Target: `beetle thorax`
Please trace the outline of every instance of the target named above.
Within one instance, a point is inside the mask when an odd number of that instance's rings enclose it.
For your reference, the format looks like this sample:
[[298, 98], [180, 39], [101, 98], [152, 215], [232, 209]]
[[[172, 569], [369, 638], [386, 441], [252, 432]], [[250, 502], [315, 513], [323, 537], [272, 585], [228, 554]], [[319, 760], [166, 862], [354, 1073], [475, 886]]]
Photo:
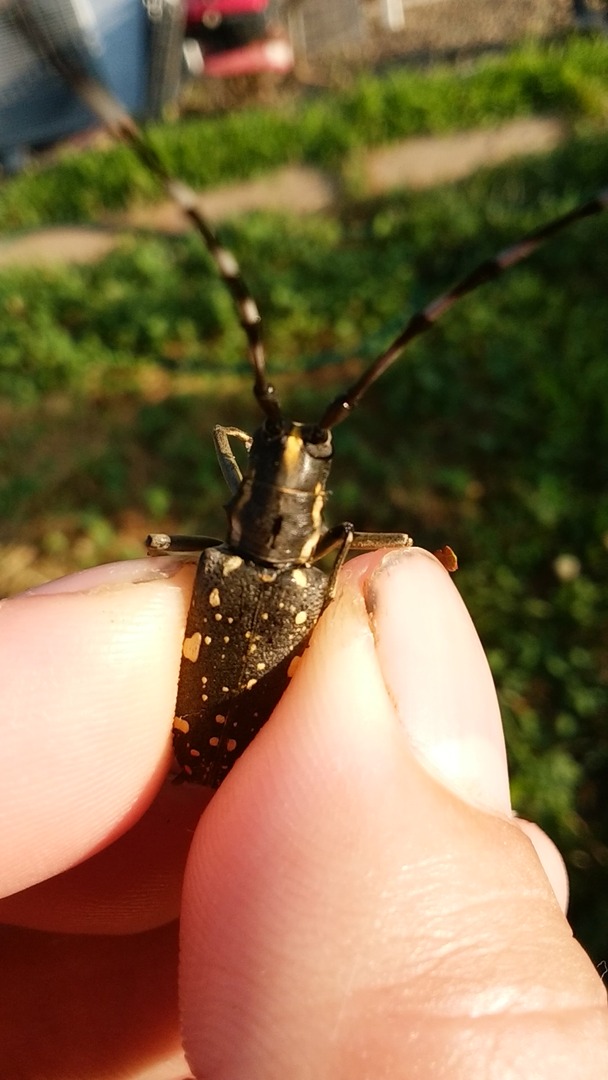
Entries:
[[332, 450], [331, 433], [314, 426], [285, 421], [275, 425], [268, 421], [255, 432], [249, 456], [248, 467], [238, 491], [226, 506], [229, 523], [228, 545], [234, 550], [247, 557], [275, 566], [306, 564], [310, 562], [319, 539], [324, 531], [323, 510], [326, 498], [326, 484], [331, 464]]

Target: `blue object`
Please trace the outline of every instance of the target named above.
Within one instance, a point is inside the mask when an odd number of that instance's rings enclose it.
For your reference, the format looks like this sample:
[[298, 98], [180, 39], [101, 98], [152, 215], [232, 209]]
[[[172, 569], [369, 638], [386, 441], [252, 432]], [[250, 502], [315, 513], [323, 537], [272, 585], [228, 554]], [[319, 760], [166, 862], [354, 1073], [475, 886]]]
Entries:
[[[181, 4], [176, 0], [159, 0], [154, 4], [140, 0], [9, 0], [0, 7], [0, 162], [8, 172], [17, 168], [27, 148], [47, 145], [99, 123], [92, 113], [80, 103], [47, 58], [50, 51], [68, 60], [71, 65], [92, 75], [105, 85], [130, 112], [141, 117], [159, 110], [158, 86], [150, 87], [150, 75], [153, 59], [154, 24], [149, 15], [154, 11], [158, 26], [175, 16], [181, 20]], [[155, 82], [163, 78], [157, 62], [155, 66]]]

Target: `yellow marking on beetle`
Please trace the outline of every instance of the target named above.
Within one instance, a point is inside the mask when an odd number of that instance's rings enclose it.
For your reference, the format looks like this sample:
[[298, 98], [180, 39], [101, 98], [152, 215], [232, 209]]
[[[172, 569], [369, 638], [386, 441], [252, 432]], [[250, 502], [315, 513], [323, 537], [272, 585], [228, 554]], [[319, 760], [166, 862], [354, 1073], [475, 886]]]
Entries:
[[234, 622], [234, 618], [230, 616], [228, 616], [227, 620], [229, 624], [232, 624]]
[[202, 694], [201, 699], [204, 702], [208, 701], [208, 695], [206, 694]]
[[216, 612], [215, 616], [215, 620], [217, 621], [221, 621], [223, 617], [221, 613], [220, 612]]
[[269, 613], [267, 612], [263, 612], [261, 615], [261, 619], [264, 620], [268, 620], [269, 616]]
[[254, 686], [255, 686], [258, 680], [256, 678], [252, 678], [250, 679], [249, 679], [246, 685], [246, 689], [249, 690]]
[[267, 666], [265, 662], [263, 661], [259, 661], [256, 665], [256, 670], [260, 671], [260, 672], [264, 670]]
[[243, 564], [243, 560], [241, 557], [234, 555], [225, 560], [222, 571], [223, 576], [227, 576], [235, 571]]
[[302, 657], [299, 655], [295, 655], [292, 659], [289, 665], [287, 672], [287, 676], [290, 680], [295, 673], [296, 670], [301, 661]]
[[297, 568], [292, 571], [291, 576], [292, 580], [298, 587], [302, 588], [306, 588], [308, 584], [307, 578], [305, 572], [301, 568]]
[[291, 434], [287, 436], [283, 453], [283, 460], [285, 467], [288, 472], [292, 471], [297, 468], [301, 455], [303, 443], [301, 437], [297, 435]]
[[214, 736], [209, 739], [209, 745], [215, 747], [219, 745], [219, 741], [220, 741], [218, 737]]
[[248, 639], [251, 637], [251, 631], [247, 630], [244, 635], [245, 638]]
[[216, 714], [215, 719], [215, 721], [219, 724], [224, 724], [226, 721], [226, 716], [221, 714]]
[[249, 654], [251, 654], [257, 651], [257, 643], [253, 642], [249, 644], [248, 650]]
[[230, 752], [234, 751], [236, 749], [237, 743], [235, 739], [228, 739], [226, 745], [226, 750]]
[[211, 591], [209, 595], [209, 603], [211, 607], [218, 607], [220, 604], [220, 596], [219, 591], [215, 586]]
[[184, 719], [180, 717], [176, 716], [173, 722], [173, 729], [182, 733], [187, 734], [190, 730], [190, 726], [188, 722]]
[[190, 636], [184, 639], [182, 650], [183, 657], [192, 662], [196, 662], [199, 656], [200, 649], [202, 638], [201, 634], [197, 631]]
[[312, 522], [315, 529], [320, 529], [322, 522], [322, 514], [325, 498], [325, 494], [321, 489], [315, 496], [311, 512]]
[[302, 610], [295, 615], [294, 621], [296, 625], [301, 625], [306, 622], [308, 616], [306, 611]]
[[309, 562], [312, 558], [320, 537], [321, 529], [317, 526], [310, 534], [308, 538], [301, 548], [300, 557], [304, 562]]
[[227, 686], [222, 686], [221, 690], [222, 690], [223, 693], [229, 693], [229, 687]]
[[202, 676], [201, 678], [201, 682], [204, 687], [206, 685], [208, 681], [208, 677], [206, 676]]
[[207, 635], [206, 635], [204, 639], [203, 638], [205, 646], [206, 645], [210, 645], [212, 641], [212, 640], [211, 636]]
[[231, 638], [227, 635], [223, 637], [223, 642], [225, 643], [229, 643], [230, 639]]
[[191, 748], [189, 752], [191, 757], [200, 757], [200, 751], [194, 748]]

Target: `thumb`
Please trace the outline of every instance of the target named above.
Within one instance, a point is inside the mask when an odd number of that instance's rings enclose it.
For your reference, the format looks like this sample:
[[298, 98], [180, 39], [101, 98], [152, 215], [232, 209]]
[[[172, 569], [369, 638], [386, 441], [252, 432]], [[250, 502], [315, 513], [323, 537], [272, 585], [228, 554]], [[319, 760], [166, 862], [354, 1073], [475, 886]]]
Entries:
[[250, 1080], [417, 1077], [472, 1080], [490, 1075], [555, 1078], [598, 1076], [598, 1059], [608, 1060], [605, 992], [590, 963], [572, 938], [532, 845], [509, 817], [504, 752], [495, 697], [483, 654], [459, 596], [437, 561], [413, 550], [397, 557], [356, 559], [349, 567], [341, 597], [325, 614], [295, 678], [273, 716], [212, 801], [195, 836], [184, 890], [181, 993], [187, 1052], [194, 1074], [206, 1078], [245, 1076]]

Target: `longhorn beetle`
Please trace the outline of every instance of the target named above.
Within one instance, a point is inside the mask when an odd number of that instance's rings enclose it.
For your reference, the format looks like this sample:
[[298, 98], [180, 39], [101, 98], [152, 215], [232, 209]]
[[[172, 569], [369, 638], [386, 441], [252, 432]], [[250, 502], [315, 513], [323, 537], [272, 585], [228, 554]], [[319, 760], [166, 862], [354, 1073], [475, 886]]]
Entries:
[[[216, 788], [271, 713], [289, 682], [319, 617], [335, 593], [338, 572], [350, 550], [411, 546], [407, 534], [358, 533], [349, 522], [327, 529], [322, 519], [332, 455], [332, 429], [350, 414], [374, 381], [396, 361], [410, 342], [429, 329], [460, 298], [529, 256], [538, 246], [574, 222], [607, 209], [608, 189], [566, 214], [533, 231], [473, 269], [466, 277], [411, 317], [400, 334], [343, 394], [332, 400], [316, 423], [297, 423], [287, 419], [267, 378], [259, 312], [232, 254], [221, 247], [191, 188], [169, 176], [153, 148], [147, 143], [131, 118], [98, 82], [63, 56], [45, 54], [112, 132], [127, 140], [199, 231], [235, 303], [248, 345], [248, 358], [254, 374], [254, 394], [265, 419], [252, 437], [237, 428], [216, 426], [214, 440], [220, 467], [232, 495], [226, 506], [229, 532], [224, 543], [209, 537], [154, 535], [147, 538], [148, 553], [200, 552], [182, 652], [174, 726], [174, 748], [184, 778]], [[242, 476], [229, 440], [242, 441], [248, 453], [248, 466]], [[329, 575], [313, 564], [332, 551], [336, 553]], [[44, 52], [40, 39], [33, 42]]]
[[[401, 333], [344, 393], [329, 404], [317, 423], [294, 423], [283, 414], [272, 385], [267, 382], [259, 312], [233, 256], [222, 248], [199, 209], [196, 194], [168, 177], [138, 135], [134, 144], [202, 234], [222, 278], [232, 293], [247, 341], [249, 359], [254, 375], [254, 393], [265, 419], [252, 437], [238, 428], [215, 427], [214, 439], [220, 467], [232, 495], [227, 505], [228, 531], [225, 543], [205, 537], [155, 535], [148, 538], [148, 552], [201, 551], [183, 645], [173, 732], [175, 753], [185, 778], [216, 787], [269, 716], [288, 684], [319, 617], [335, 593], [338, 572], [350, 550], [410, 546], [413, 541], [405, 534], [360, 533], [348, 522], [326, 529], [322, 519], [332, 455], [332, 429], [349, 415], [371, 385], [400, 355], [409, 342], [426, 331], [461, 297], [530, 255], [538, 246], [571, 223], [608, 208], [608, 188], [588, 202], [531, 233], [478, 266], [461, 281], [411, 317]], [[240, 440], [248, 451], [248, 467], [242, 476], [229, 440]], [[336, 554], [329, 575], [313, 564], [332, 551]]]
[[[202, 234], [219, 271], [234, 298], [248, 344], [248, 355], [254, 374], [254, 393], [265, 419], [253, 436], [233, 427], [215, 427], [214, 440], [221, 470], [232, 495], [227, 505], [228, 531], [225, 543], [206, 537], [155, 535], [148, 538], [148, 552], [201, 551], [183, 645], [173, 732], [175, 753], [185, 778], [216, 787], [270, 715], [288, 684], [319, 617], [335, 593], [338, 572], [350, 550], [411, 546], [411, 537], [400, 533], [361, 533], [348, 522], [326, 529], [322, 519], [332, 455], [332, 429], [349, 415], [371, 385], [401, 354], [409, 342], [426, 331], [462, 296], [529, 256], [539, 245], [571, 223], [608, 208], [608, 189], [561, 217], [532, 232], [475, 268], [461, 281], [411, 317], [401, 333], [343, 394], [331, 401], [316, 424], [292, 422], [284, 415], [266, 374], [259, 313], [233, 256], [222, 248], [200, 212], [194, 191], [164, 176], [167, 187]], [[244, 443], [249, 461], [243, 477], [229, 443], [232, 437]], [[337, 553], [329, 575], [313, 564], [332, 551]]]

